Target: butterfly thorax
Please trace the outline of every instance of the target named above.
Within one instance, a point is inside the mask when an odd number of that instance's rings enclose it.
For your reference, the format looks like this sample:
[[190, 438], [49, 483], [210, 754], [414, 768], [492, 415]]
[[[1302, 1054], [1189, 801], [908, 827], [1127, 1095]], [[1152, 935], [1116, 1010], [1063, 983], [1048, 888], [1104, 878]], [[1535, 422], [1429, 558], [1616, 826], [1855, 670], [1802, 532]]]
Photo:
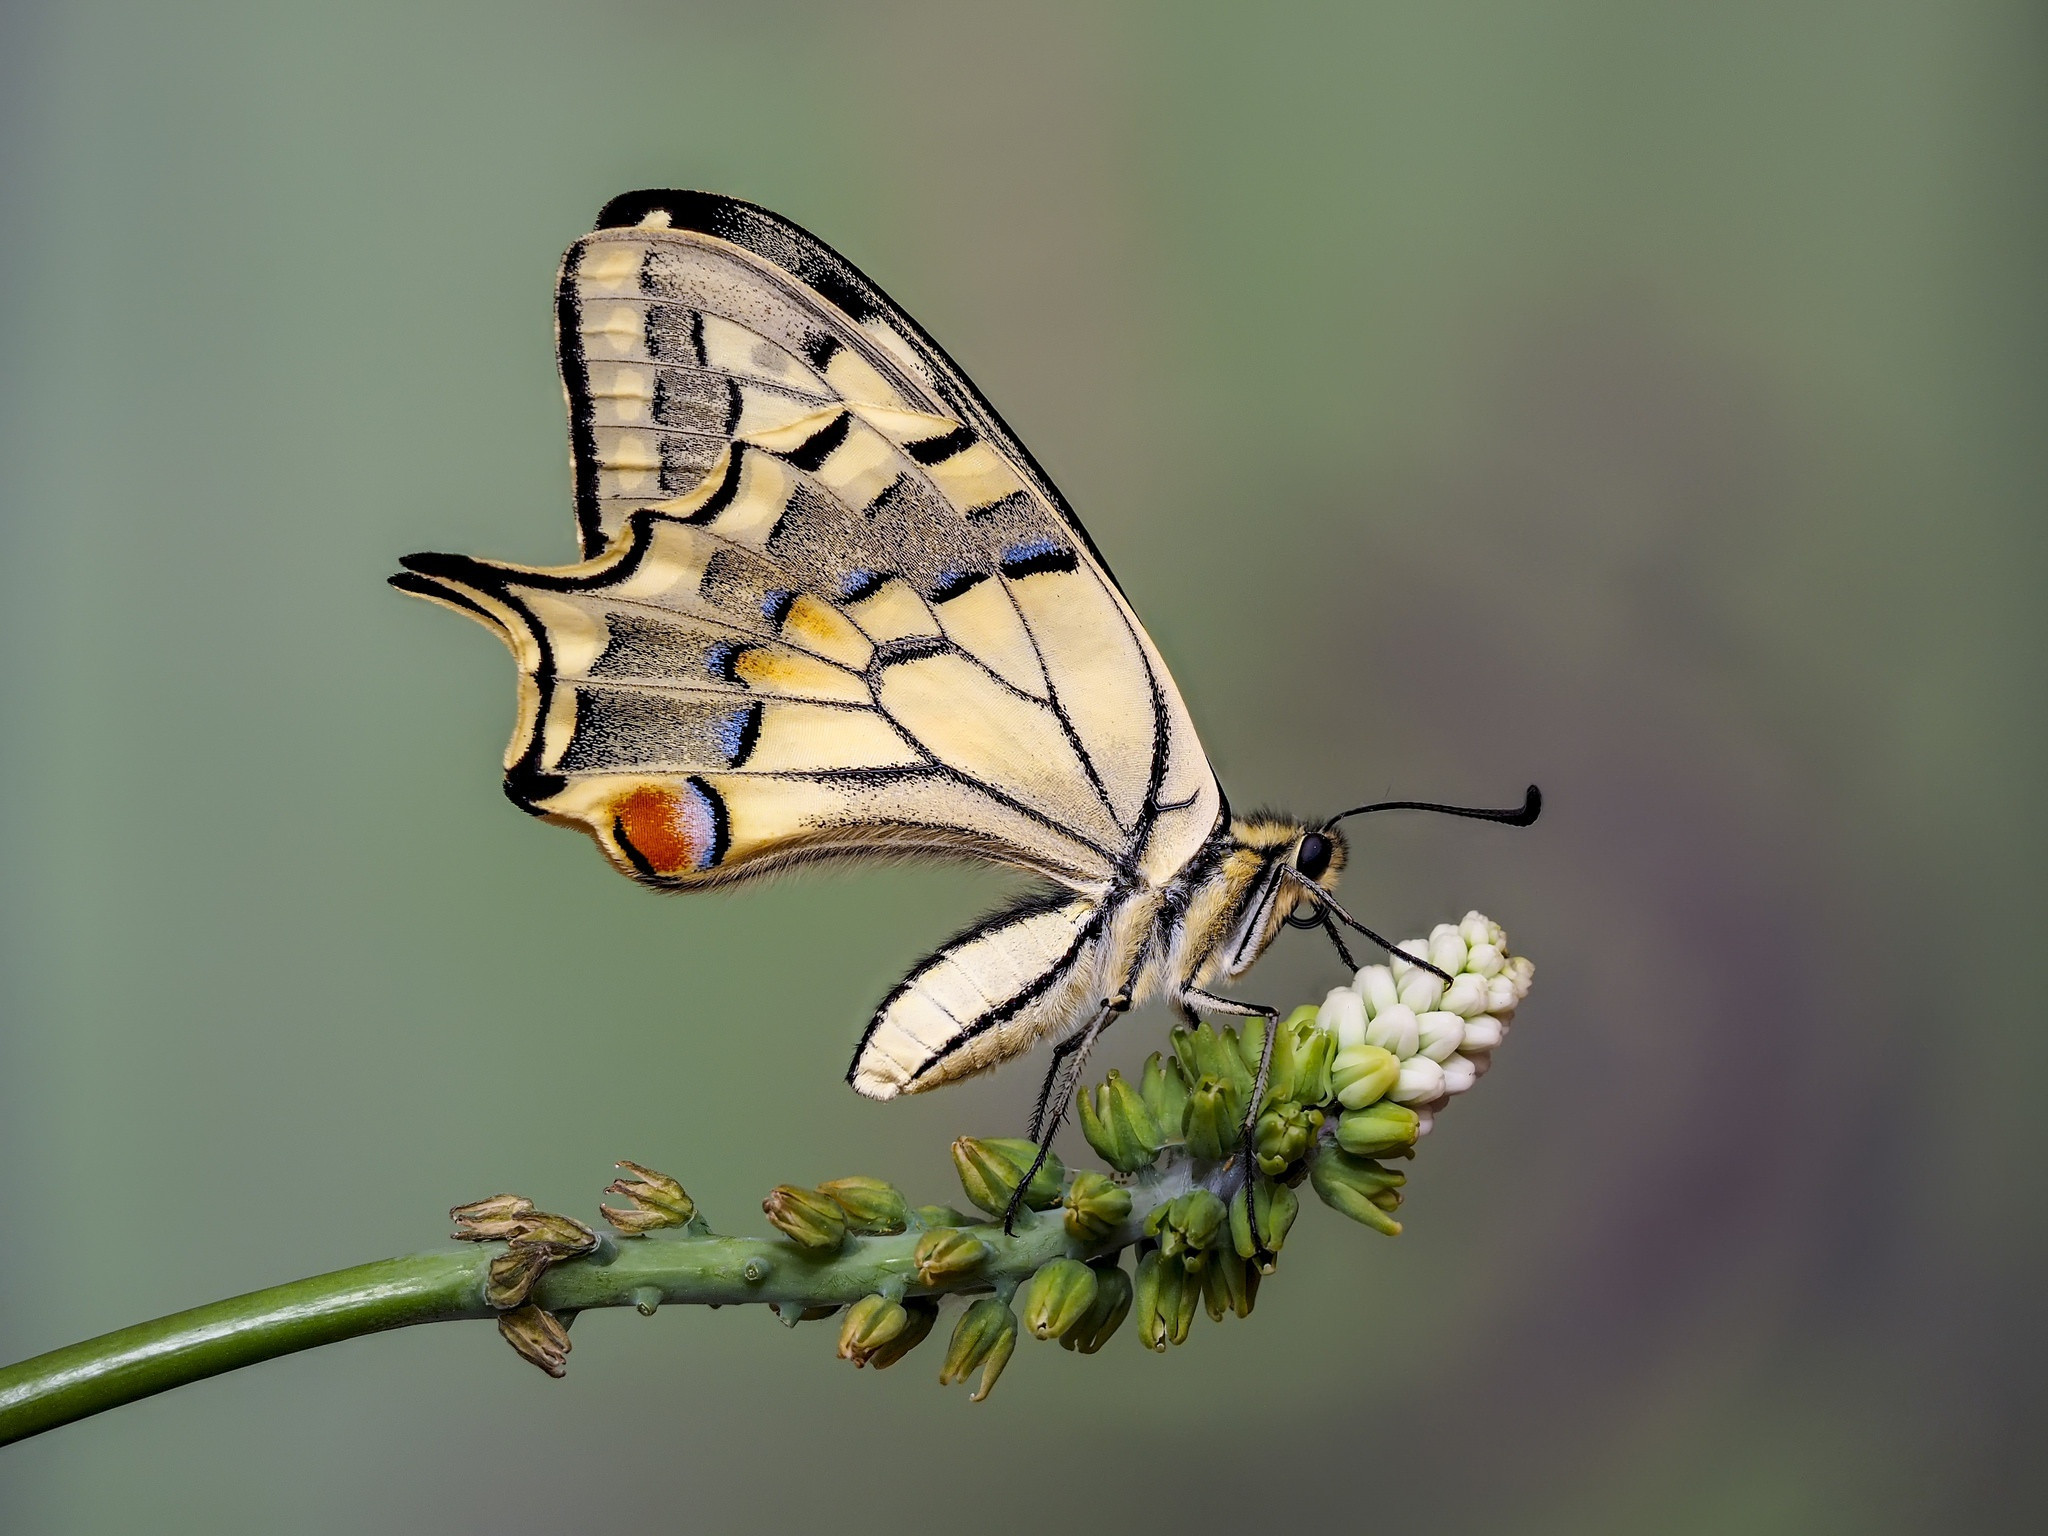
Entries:
[[[1230, 818], [1208, 841], [1175, 883], [1161, 912], [1168, 929], [1162, 933], [1162, 985], [1177, 994], [1215, 979], [1241, 976], [1262, 955], [1302, 896], [1300, 886], [1309, 877], [1296, 867], [1297, 856], [1312, 829], [1298, 819], [1266, 813]], [[1328, 847], [1327, 863], [1313, 873], [1315, 884], [1332, 890], [1345, 861], [1345, 844], [1333, 834], [1322, 834]]]

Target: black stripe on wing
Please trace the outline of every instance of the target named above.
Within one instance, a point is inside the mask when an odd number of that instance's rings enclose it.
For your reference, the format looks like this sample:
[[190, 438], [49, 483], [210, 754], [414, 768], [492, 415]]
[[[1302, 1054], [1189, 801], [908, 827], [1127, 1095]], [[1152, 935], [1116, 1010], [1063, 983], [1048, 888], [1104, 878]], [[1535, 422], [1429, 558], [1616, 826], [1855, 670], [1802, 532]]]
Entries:
[[[845, 1078], [850, 1085], [857, 1074], [861, 1057], [893, 1005], [919, 984], [932, 969], [951, 958], [954, 951], [1003, 927], [1065, 909], [1076, 899], [1071, 892], [1045, 889], [1030, 891], [967, 926], [919, 961], [879, 1004], [859, 1040]], [[967, 1043], [1008, 1020], [1051, 988], [1072, 966], [1083, 949], [1099, 937], [1104, 923], [1101, 911], [1094, 911], [1062, 956], [1010, 998], [963, 1024], [962, 1030], [948, 1039], [945, 1049], [928, 1057], [910, 1077], [913, 1083]]]
[[1048, 501], [1088, 551], [1105, 578], [1121, 593], [1121, 586], [1092, 539], [1045, 470], [951, 356], [922, 327], [850, 261], [801, 226], [758, 205], [714, 193], [674, 189], [644, 189], [616, 196], [602, 208], [594, 228], [632, 228], [654, 215], [666, 215], [667, 227], [696, 231], [741, 247], [803, 281], [860, 325], [880, 319], [929, 356], [939, 372], [934, 382], [954, 414], [982, 422], [981, 437], [994, 439], [1026, 469]]

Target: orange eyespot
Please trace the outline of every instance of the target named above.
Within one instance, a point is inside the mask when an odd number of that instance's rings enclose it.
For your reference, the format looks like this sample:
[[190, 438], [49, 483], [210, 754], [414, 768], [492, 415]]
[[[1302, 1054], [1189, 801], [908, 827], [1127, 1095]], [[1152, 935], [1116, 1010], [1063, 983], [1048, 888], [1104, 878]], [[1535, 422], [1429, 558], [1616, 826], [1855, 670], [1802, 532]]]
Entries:
[[641, 785], [620, 799], [614, 806], [614, 834], [626, 855], [647, 874], [675, 874], [698, 871], [715, 862], [720, 853], [718, 820], [707, 789], [693, 779], [686, 782], [682, 794], [658, 785]]

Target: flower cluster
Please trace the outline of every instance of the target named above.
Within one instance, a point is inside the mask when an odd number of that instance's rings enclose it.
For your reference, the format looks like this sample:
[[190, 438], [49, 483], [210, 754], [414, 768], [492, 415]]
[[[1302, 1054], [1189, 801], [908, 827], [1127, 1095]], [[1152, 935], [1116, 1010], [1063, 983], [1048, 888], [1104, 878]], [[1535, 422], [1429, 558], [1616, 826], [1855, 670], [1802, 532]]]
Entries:
[[[1533, 962], [1507, 953], [1505, 936], [1499, 925], [1474, 910], [1459, 925], [1439, 924], [1427, 938], [1404, 941], [1389, 964], [1363, 967], [1350, 986], [1333, 989], [1316, 1013], [1318, 1025], [1335, 1040], [1339, 1057], [1332, 1069], [1340, 1103], [1358, 1110], [1379, 1097], [1418, 1109], [1418, 1134], [1428, 1134], [1436, 1110], [1471, 1087], [1486, 1070], [1533, 978]], [[1422, 959], [1454, 978], [1450, 982], [1402, 956]], [[1390, 1069], [1395, 1074], [1389, 1086], [1380, 1082]]]

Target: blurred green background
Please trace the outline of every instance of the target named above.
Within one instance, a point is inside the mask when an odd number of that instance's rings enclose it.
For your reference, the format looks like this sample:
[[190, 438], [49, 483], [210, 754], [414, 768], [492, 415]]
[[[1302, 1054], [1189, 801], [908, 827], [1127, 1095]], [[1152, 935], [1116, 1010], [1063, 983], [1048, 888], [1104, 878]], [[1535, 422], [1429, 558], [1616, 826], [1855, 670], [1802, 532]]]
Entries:
[[[0, 1526], [23, 1533], [533, 1531], [578, 1527], [1217, 1530], [1329, 1521], [1474, 1533], [2038, 1530], [2043, 1519], [2041, 748], [2048, 25], [2023, 4], [1432, 5], [224, 4], [9, 4], [0, 20], [1, 950], [0, 1358], [16, 1358], [171, 1309], [437, 1241], [449, 1204], [509, 1187], [586, 1214], [618, 1155], [675, 1171], [717, 1220], [746, 1230], [768, 1185], [870, 1171], [946, 1199], [951, 1135], [1016, 1131], [1040, 1063], [893, 1107], [858, 1101], [840, 1076], [866, 1012], [907, 965], [1001, 888], [971, 871], [846, 872], [718, 898], [657, 899], [499, 796], [511, 668], [484, 632], [382, 585], [397, 555], [423, 547], [554, 562], [573, 552], [549, 304], [556, 255], [618, 191], [709, 186], [793, 216], [870, 272], [959, 357], [1071, 496], [1175, 667], [1233, 799], [1324, 810], [1387, 793], [1500, 804], [1536, 779], [1552, 808], [1532, 833], [1415, 817], [1360, 823], [1346, 897], [1364, 918], [1405, 933], [1480, 905], [1538, 962], [1538, 986], [1498, 1070], [1431, 1140], [1394, 1243], [1310, 1207], [1257, 1314], [1155, 1359], [1126, 1336], [1093, 1360], [1027, 1344], [987, 1405], [935, 1387], [936, 1347], [877, 1378], [754, 1310], [585, 1318], [567, 1381], [546, 1382], [479, 1323], [362, 1340], [196, 1385], [0, 1453]], [[1259, 968], [1256, 995], [1311, 1000], [1339, 978], [1319, 940], [1293, 935]], [[1133, 1062], [1165, 1037], [1158, 1009], [1122, 1024], [1104, 1062]]]

